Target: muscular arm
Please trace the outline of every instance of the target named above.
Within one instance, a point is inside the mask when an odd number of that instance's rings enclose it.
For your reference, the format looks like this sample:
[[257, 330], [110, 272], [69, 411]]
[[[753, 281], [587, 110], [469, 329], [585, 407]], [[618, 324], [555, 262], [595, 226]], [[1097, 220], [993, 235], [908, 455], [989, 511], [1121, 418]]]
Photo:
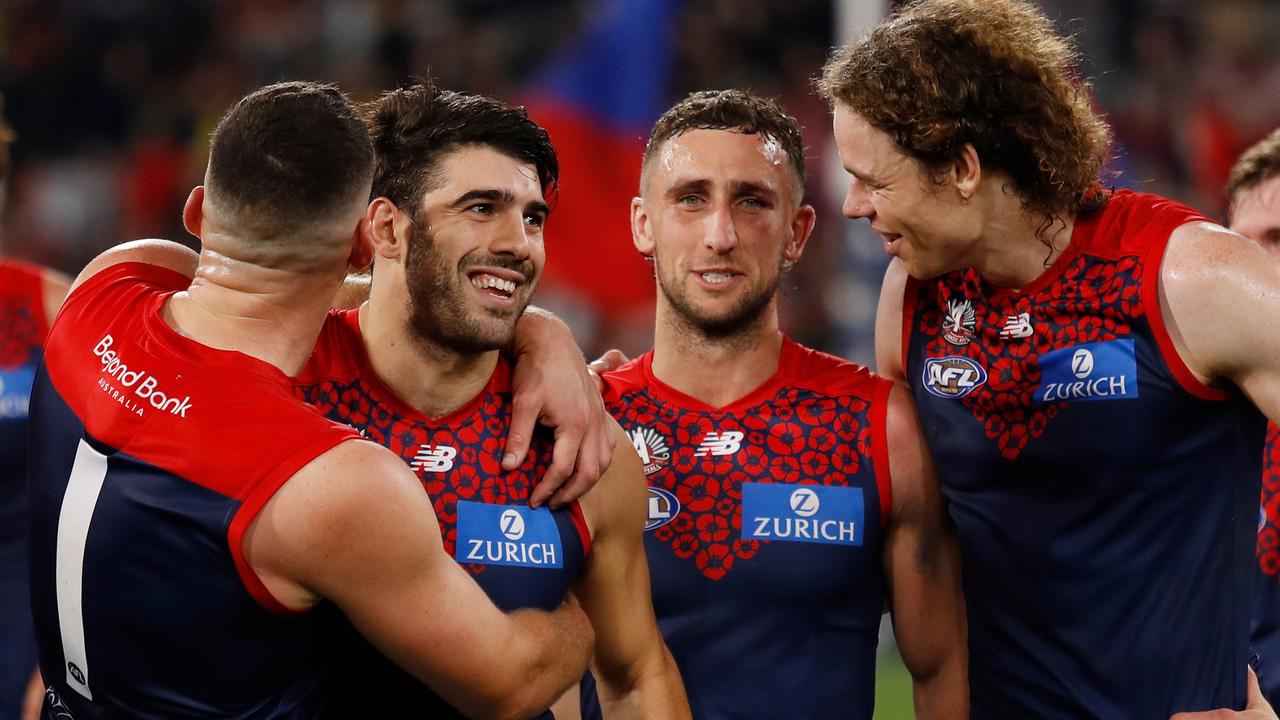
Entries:
[[71, 285], [68, 294], [94, 275], [116, 264], [127, 262], [138, 262], [167, 268], [190, 277], [194, 277], [199, 258], [198, 254], [183, 245], [170, 241], [159, 239], [145, 239], [123, 243], [101, 253], [82, 270]]
[[564, 606], [553, 614], [528, 609], [503, 615], [480, 588], [444, 550], [430, 500], [403, 461], [370, 442], [352, 441], [343, 443], [303, 468], [268, 502], [245, 536], [245, 555], [275, 596], [289, 607], [308, 608], [322, 596], [333, 601], [373, 645], [470, 717], [519, 717], [543, 710], [583, 674], [590, 655], [591, 631], [580, 609]]
[[944, 511], [937, 481], [907, 389], [895, 385], [890, 395], [888, 413], [888, 437], [893, 498], [884, 551], [884, 562], [896, 638], [904, 660], [914, 679], [914, 700], [917, 717], [924, 719], [968, 718], [966, 629], [960, 582], [960, 566], [955, 537]]
[[875, 332], [875, 348], [877, 371], [880, 375], [899, 383], [906, 383], [906, 378], [902, 355], [902, 329], [903, 297], [908, 276], [902, 263], [895, 258], [890, 263], [886, 271], [877, 308]]
[[612, 464], [596, 488], [580, 501], [593, 529], [593, 543], [584, 574], [573, 591], [589, 618], [596, 635], [593, 665], [605, 717], [679, 719], [691, 716], [677, 668], [660, 635], [653, 609], [643, 541], [646, 489], [642, 465], [615, 422], [609, 421], [610, 428], [620, 442]]
[[1194, 223], [1182, 226], [1172, 234], [1160, 272], [1161, 311], [1179, 355], [1200, 380], [1209, 384], [1235, 384], [1273, 421], [1280, 420], [1280, 334], [1273, 331], [1272, 324], [1280, 311], [1280, 265], [1255, 243], [1213, 224]]

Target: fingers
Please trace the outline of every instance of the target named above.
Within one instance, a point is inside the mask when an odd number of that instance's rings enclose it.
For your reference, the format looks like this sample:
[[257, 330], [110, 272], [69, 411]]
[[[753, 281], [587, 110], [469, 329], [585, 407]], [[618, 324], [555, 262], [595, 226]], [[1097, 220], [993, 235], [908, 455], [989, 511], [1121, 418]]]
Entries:
[[517, 388], [513, 396], [511, 423], [506, 440], [502, 465], [503, 469], [509, 471], [516, 469], [522, 464], [529, 449], [532, 436], [542, 406], [527, 390], [523, 392]]
[[1253, 668], [1248, 666], [1246, 711], [1257, 714], [1258, 718], [1277, 718], [1276, 714], [1261, 690], [1259, 681]]
[[590, 369], [595, 372], [601, 374], [616, 369], [630, 360], [622, 351], [616, 349], [612, 349], [605, 352], [601, 357], [590, 363]]
[[531, 507], [539, 507], [550, 498], [566, 481], [574, 471], [575, 464], [586, 433], [586, 423], [569, 425], [565, 423], [556, 428], [556, 439], [553, 447], [551, 463], [529, 498]]

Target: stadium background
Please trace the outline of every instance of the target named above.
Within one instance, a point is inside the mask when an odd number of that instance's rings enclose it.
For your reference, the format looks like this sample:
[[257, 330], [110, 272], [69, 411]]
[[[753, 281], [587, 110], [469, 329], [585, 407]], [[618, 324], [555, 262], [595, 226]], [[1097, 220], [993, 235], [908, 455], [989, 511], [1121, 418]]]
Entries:
[[[801, 342], [863, 362], [871, 360], [871, 319], [885, 260], [878, 241], [838, 216], [844, 181], [829, 139], [827, 109], [810, 88], [829, 48], [884, 15], [886, 0], [219, 0], [3, 0], [0, 4], [0, 85], [7, 115], [18, 136], [2, 237], [3, 252], [75, 273], [92, 255], [126, 238], [161, 237], [189, 241], [179, 222], [182, 200], [202, 176], [208, 132], [225, 106], [254, 87], [284, 78], [333, 80], [361, 100], [414, 76], [434, 76], [442, 85], [526, 103], [560, 148], [563, 170], [559, 202], [548, 227], [549, 271], [535, 300], [568, 318], [588, 356], [610, 346], [638, 352], [651, 341], [652, 277], [630, 245], [626, 206], [634, 191], [643, 141], [656, 114], [689, 90], [738, 86], [779, 98], [804, 129], [809, 155], [808, 199], [819, 209], [819, 224], [804, 258], [786, 281], [783, 328]], [[1280, 4], [1275, 0], [1042, 0], [1046, 13], [1078, 41], [1099, 107], [1117, 130], [1112, 184], [1165, 194], [1221, 218], [1222, 186], [1234, 155], [1280, 123]], [[884, 647], [877, 718], [911, 718], [909, 681], [889, 643]]]

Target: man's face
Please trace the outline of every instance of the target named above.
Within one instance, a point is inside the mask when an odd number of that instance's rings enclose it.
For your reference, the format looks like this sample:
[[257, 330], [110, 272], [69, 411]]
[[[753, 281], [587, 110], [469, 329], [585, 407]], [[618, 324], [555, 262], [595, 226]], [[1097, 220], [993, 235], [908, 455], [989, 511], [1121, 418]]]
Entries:
[[1280, 174], [1237, 194], [1232, 212], [1231, 229], [1257, 242], [1276, 257], [1280, 259]]
[[652, 257], [663, 303], [692, 328], [709, 337], [730, 336], [757, 321], [772, 305], [785, 259], [796, 260], [811, 227], [809, 220], [798, 220], [798, 209], [800, 188], [782, 144], [762, 135], [702, 129], [688, 131], [665, 142], [647, 167], [642, 200], [633, 203], [633, 235], [638, 250]]
[[450, 153], [440, 164], [437, 175], [444, 183], [426, 193], [416, 217], [405, 264], [405, 275], [409, 298], [409, 323], [415, 335], [434, 344], [461, 352], [482, 352], [507, 346], [513, 337], [516, 322], [528, 303], [545, 262], [543, 228], [548, 212], [535, 168], [485, 146], [467, 146]]
[[926, 279], [969, 265], [964, 256], [973, 243], [956, 230], [963, 209], [953, 195], [932, 181], [918, 163], [900, 150], [888, 134], [872, 126], [861, 116], [837, 102], [834, 109], [833, 128], [835, 143], [844, 168], [852, 175], [842, 209], [844, 215], [851, 219], [866, 218], [873, 231], [880, 235], [887, 253], [900, 259], [911, 276]]

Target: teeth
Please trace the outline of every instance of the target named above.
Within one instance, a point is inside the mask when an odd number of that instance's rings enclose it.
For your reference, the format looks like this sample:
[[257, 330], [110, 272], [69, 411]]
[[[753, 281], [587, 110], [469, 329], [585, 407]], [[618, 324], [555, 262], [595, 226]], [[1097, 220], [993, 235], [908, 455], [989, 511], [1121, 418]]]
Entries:
[[700, 275], [706, 282], [718, 284], [727, 282], [732, 279], [732, 275], [728, 273], [705, 272]]
[[496, 289], [504, 293], [509, 294], [514, 293], [516, 286], [515, 281], [506, 280], [489, 275], [478, 275], [471, 278], [472, 284], [478, 288], [483, 289]]

